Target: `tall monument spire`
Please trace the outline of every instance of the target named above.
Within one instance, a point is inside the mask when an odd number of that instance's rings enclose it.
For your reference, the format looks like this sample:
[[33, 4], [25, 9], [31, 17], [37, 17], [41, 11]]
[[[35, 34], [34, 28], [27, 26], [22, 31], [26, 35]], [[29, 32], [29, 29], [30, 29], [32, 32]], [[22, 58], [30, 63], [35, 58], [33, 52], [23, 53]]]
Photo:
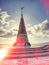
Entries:
[[23, 11], [24, 7], [21, 7], [21, 17], [23, 17]]
[[17, 36], [16, 44], [19, 45], [27, 46], [31, 46], [28, 40], [27, 34], [24, 21], [23, 14], [23, 8], [25, 7], [22, 7], [21, 10], [21, 17], [20, 21], [19, 28]]

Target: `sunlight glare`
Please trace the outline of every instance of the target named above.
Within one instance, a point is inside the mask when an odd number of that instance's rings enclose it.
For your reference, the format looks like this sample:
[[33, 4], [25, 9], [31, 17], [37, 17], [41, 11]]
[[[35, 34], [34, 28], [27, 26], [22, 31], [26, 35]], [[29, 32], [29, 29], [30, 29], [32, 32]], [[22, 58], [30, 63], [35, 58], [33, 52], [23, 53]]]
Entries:
[[1, 50], [0, 48], [0, 60], [4, 59], [6, 57], [8, 50], [6, 48], [2, 48]]

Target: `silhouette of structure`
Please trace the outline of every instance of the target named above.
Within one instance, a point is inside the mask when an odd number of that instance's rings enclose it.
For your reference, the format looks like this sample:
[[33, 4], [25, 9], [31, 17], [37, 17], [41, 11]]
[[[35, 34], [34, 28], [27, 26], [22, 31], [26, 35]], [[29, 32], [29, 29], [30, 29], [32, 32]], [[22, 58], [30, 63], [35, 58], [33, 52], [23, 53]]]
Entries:
[[24, 21], [23, 14], [23, 8], [25, 7], [22, 7], [21, 10], [21, 16], [19, 28], [17, 38], [15, 45], [20, 46], [31, 46], [31, 45], [28, 40], [27, 34]]

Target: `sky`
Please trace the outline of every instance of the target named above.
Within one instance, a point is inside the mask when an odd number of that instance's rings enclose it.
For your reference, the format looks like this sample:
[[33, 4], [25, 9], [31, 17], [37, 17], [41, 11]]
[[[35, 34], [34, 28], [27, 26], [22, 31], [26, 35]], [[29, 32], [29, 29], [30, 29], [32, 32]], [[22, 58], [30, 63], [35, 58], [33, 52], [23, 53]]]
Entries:
[[26, 27], [27, 32], [28, 34], [28, 38], [29, 40], [32, 45], [35, 44], [39, 44], [39, 46], [41, 42], [41, 44], [44, 43], [49, 42], [49, 0], [0, 0], [0, 44], [13, 44], [15, 42], [18, 30], [20, 20], [21, 16], [21, 7], [24, 7], [23, 14]]

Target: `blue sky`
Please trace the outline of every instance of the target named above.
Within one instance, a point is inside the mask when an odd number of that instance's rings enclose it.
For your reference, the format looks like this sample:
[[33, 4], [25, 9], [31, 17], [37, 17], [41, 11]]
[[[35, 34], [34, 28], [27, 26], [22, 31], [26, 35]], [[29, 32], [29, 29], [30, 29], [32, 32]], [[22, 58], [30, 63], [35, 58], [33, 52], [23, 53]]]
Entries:
[[11, 17], [16, 19], [18, 15], [18, 18], [20, 18], [20, 9], [23, 5], [24, 7], [24, 15], [25, 21], [27, 17], [27, 21], [25, 22], [30, 23], [33, 25], [41, 22], [45, 20], [45, 19], [49, 19], [49, 17], [46, 13], [45, 8], [42, 3], [38, 0], [0, 0], [0, 8], [4, 9], [2, 10], [7, 10], [10, 15], [11, 13]]

